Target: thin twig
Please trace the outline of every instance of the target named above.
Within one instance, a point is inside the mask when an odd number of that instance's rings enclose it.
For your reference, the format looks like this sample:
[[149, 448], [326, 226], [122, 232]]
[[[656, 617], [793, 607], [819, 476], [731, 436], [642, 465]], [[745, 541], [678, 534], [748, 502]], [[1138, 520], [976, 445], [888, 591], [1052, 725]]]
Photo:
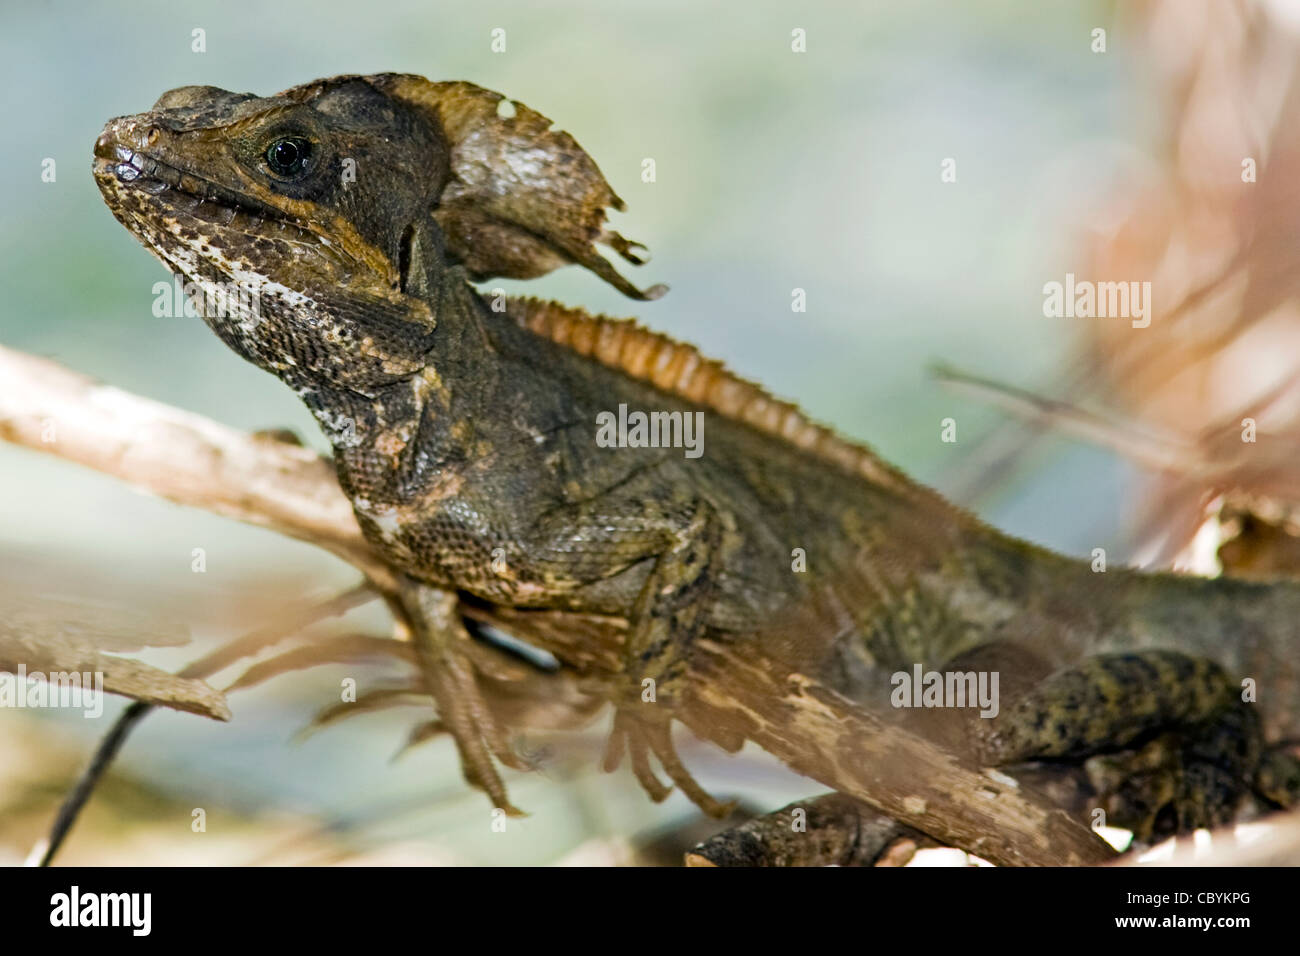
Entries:
[[1070, 403], [1045, 397], [1010, 385], [963, 372], [939, 363], [931, 368], [936, 381], [954, 390], [969, 392], [981, 400], [1043, 426], [1054, 426], [1064, 433], [1113, 450], [1137, 462], [1156, 469], [1168, 469], [1186, 473], [1204, 469], [1206, 464], [1194, 445], [1174, 435], [1142, 428], [1134, 423], [1111, 420]]
[[[300, 605], [276, 617], [273, 621], [217, 648], [184, 668], [179, 676], [190, 678], [203, 678], [216, 673], [240, 659], [251, 656], [321, 620], [343, 614], [376, 598], [376, 593], [366, 585], [358, 585], [325, 601], [313, 603], [305, 607]], [[50, 829], [39, 865], [50, 866], [91, 795], [132, 731], [155, 706], [142, 701], [134, 701], [119, 716], [97, 747], [89, 763], [65, 798]]]
[[38, 866], [46, 867], [51, 864], [96, 786], [134, 728], [155, 706], [141, 701], [133, 701], [116, 720], [95, 751], [90, 762], [65, 798], [51, 827]]

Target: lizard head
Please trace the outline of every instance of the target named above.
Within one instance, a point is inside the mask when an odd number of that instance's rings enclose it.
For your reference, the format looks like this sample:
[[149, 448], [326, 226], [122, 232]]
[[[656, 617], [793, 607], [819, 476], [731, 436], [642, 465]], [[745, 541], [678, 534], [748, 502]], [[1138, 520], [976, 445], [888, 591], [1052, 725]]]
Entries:
[[94, 145], [94, 176], [110, 210], [147, 248], [204, 294], [204, 317], [228, 343], [247, 358], [289, 379], [327, 378], [339, 384], [372, 386], [419, 369], [437, 321], [439, 283], [497, 276], [531, 278], [567, 263], [581, 263], [635, 298], [655, 298], [662, 286], [642, 292], [617, 273], [594, 247], [601, 241], [638, 264], [640, 247], [604, 227], [606, 207], [623, 208], [589, 156], [542, 115], [469, 83], [434, 83], [417, 76], [386, 74], [322, 79], [266, 98], [195, 85], [166, 92], [149, 112], [110, 120]]

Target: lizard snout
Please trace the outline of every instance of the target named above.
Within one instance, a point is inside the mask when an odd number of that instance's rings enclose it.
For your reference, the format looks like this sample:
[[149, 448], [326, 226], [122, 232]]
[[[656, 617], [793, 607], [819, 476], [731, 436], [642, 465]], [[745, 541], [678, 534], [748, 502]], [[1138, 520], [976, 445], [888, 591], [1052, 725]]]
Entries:
[[120, 162], [125, 158], [124, 153], [140, 152], [157, 143], [161, 135], [161, 130], [144, 116], [123, 116], [109, 121], [96, 139], [93, 155], [97, 159], [112, 162]]

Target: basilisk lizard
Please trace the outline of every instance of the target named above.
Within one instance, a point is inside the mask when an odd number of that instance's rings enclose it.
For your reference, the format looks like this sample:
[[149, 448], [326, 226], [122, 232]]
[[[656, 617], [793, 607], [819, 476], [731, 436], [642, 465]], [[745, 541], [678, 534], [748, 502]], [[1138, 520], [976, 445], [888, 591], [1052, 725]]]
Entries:
[[[423, 674], [470, 781], [510, 809], [495, 762], [519, 764], [475, 681], [462, 609], [471, 602], [625, 622], [623, 692], [617, 695], [607, 766], [628, 755], [636, 776], [656, 799], [667, 793], [650, 760], [707, 811], [722, 810], [678, 760], [669, 731], [694, 644], [701, 639], [750, 645], [887, 714], [896, 675], [921, 667], [999, 673], [1004, 700], [995, 718], [948, 710], [938, 722], [899, 713], [990, 767], [1123, 754], [1107, 795], [1115, 820], [1143, 831], [1193, 828], [1226, 819], [1250, 794], [1270, 806], [1294, 802], [1298, 773], [1285, 744], [1300, 735], [1300, 588], [1111, 570], [1106, 573], [1003, 535], [694, 350], [636, 325], [536, 300], [482, 295], [472, 283], [492, 277], [534, 278], [568, 262], [585, 266], [636, 300], [658, 297], [627, 282], [595, 248], [601, 242], [638, 265], [642, 248], [605, 227], [606, 209], [623, 207], [587, 153], [539, 113], [471, 84], [391, 74], [323, 79], [265, 98], [200, 86], [169, 91], [147, 113], [110, 120], [95, 145], [94, 175], [111, 212], [170, 269], [207, 293], [239, 285], [233, 309], [205, 311], [206, 322], [237, 354], [280, 377], [308, 406], [333, 446], [339, 479], [372, 546], [398, 572]], [[603, 447], [598, 416], [621, 408], [703, 418], [703, 455], [668, 447]]]

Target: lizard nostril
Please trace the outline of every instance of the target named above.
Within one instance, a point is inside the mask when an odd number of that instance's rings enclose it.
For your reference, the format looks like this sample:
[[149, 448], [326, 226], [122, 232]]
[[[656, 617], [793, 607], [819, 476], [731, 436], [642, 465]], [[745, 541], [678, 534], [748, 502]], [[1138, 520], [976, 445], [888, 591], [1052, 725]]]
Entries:
[[160, 129], [156, 126], [150, 126], [147, 131], [145, 139], [146, 145], [154, 146], [161, 135]]

